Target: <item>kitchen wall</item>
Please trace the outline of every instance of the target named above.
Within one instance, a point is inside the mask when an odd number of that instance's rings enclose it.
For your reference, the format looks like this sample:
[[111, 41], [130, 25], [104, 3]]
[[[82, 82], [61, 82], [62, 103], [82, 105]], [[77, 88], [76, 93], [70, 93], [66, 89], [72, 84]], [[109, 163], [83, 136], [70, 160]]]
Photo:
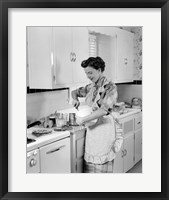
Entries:
[[[34, 121], [47, 116], [55, 112], [56, 111], [69, 108], [72, 108], [72, 105], [68, 103], [67, 98], [68, 100], [68, 90], [57, 90], [59, 91], [45, 92], [27, 94], [27, 110], [26, 108], [27, 116], [27, 120]], [[142, 98], [142, 85], [131, 85], [123, 84], [117, 86], [118, 90], [118, 102], [127, 102], [131, 103], [131, 98], [136, 97]]]
[[45, 117], [55, 112], [55, 111], [63, 109], [73, 107], [68, 103], [67, 98], [68, 100], [68, 90], [57, 90], [59, 91], [45, 92], [35, 93], [27, 94], [27, 119], [31, 121], [37, 120], [43, 117]]
[[118, 102], [126, 102], [131, 103], [131, 101], [133, 97], [137, 97], [142, 99], [142, 85], [137, 85], [123, 84], [125, 85], [121, 84], [123, 85], [119, 85], [117, 86], [118, 92]]

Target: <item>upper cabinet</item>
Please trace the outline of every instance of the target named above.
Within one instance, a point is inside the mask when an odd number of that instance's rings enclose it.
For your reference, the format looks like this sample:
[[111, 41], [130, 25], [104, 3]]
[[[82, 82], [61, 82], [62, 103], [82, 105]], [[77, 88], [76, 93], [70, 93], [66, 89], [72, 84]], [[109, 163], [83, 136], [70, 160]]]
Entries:
[[53, 64], [53, 53], [52, 55], [53, 49], [52, 28], [46, 27], [28, 27], [27, 30], [27, 48], [28, 52], [27, 57], [28, 55], [27, 64], [29, 74], [27, 78], [29, 78], [28, 83], [30, 84], [28, 84], [30, 88], [47, 89], [52, 88], [52, 84], [53, 76], [52, 72]]
[[134, 49], [133, 42], [134, 37], [133, 33], [117, 28], [113, 27], [112, 27], [88, 27], [89, 31], [91, 35], [96, 37], [96, 55], [102, 57], [106, 64], [105, 73], [106, 77], [116, 83], [128, 82], [132, 82], [133, 80], [133, 64], [134, 60], [133, 55], [133, 47]]
[[73, 82], [73, 77], [72, 68], [73, 64], [72, 57], [71, 59], [73, 49], [72, 48], [72, 33], [70, 27], [54, 27], [52, 28], [53, 34], [53, 52], [52, 50], [53, 58], [53, 88], [58, 88], [56, 87], [66, 85]]
[[133, 33], [114, 27], [27, 27], [27, 86], [36, 89], [52, 89], [66, 87], [71, 87], [88, 84], [89, 82], [81, 65], [82, 61], [90, 56], [98, 56], [102, 57], [106, 64], [105, 75], [109, 79], [116, 83], [127, 82], [133, 81]]
[[30, 88], [45, 89], [52, 89], [56, 88], [67, 87], [72, 84], [79, 83], [89, 83], [81, 65], [81, 61], [89, 57], [88, 38], [88, 31], [86, 27], [27, 27], [27, 48], [28, 52], [27, 57], [27, 65], [29, 73], [29, 80], [27, 81]]
[[87, 83], [89, 82], [83, 68], [81, 66], [81, 62], [89, 57], [89, 38], [88, 29], [85, 27], [73, 27], [72, 30], [73, 40], [72, 38], [73, 44], [73, 52], [72, 50], [74, 56], [73, 65], [73, 83]]
[[127, 31], [119, 29], [117, 35], [117, 51], [116, 76], [115, 78], [116, 82], [129, 82], [133, 81], [133, 68], [134, 60], [133, 51], [134, 47], [133, 40], [134, 38], [133, 33], [131, 33]]

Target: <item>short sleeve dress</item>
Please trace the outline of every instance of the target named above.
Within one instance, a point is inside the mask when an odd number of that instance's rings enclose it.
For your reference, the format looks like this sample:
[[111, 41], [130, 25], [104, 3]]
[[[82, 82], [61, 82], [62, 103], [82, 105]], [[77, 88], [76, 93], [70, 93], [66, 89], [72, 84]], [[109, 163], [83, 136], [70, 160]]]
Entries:
[[116, 122], [117, 122], [114, 118], [112, 114], [114, 104], [116, 103], [118, 95], [117, 93], [117, 89], [116, 85], [112, 82], [107, 80], [107, 78], [103, 76], [101, 76], [97, 82], [98, 83], [93, 83], [89, 84], [84, 87], [80, 87], [76, 92], [78, 97], [86, 97], [86, 104], [92, 108], [92, 112], [100, 108], [104, 109], [107, 113], [108, 114], [104, 116], [97, 119], [95, 123], [88, 123], [87, 125], [87, 129], [85, 145], [85, 149], [84, 160], [89, 163], [92, 163], [98, 165], [102, 165], [108, 162], [113, 160], [115, 157], [115, 153], [113, 148], [112, 148], [116, 141], [116, 146], [122, 147], [121, 146], [122, 142], [122, 137], [121, 132], [118, 132], [118, 135], [116, 135]]

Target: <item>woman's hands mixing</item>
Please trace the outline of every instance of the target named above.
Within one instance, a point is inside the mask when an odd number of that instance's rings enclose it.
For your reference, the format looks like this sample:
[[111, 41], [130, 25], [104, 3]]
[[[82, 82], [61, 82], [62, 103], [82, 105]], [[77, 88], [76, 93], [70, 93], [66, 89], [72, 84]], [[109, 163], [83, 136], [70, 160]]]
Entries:
[[72, 105], [78, 110], [78, 108], [80, 104], [79, 100], [75, 99], [72, 101]]
[[84, 125], [84, 118], [82, 117], [76, 116], [76, 123], [79, 125]]

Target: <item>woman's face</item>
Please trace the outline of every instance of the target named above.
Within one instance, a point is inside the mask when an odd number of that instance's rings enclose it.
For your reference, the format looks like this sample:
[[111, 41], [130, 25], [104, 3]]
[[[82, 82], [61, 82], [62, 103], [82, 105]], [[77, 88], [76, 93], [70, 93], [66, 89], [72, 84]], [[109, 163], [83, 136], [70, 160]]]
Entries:
[[92, 67], [88, 66], [89, 67], [84, 68], [84, 70], [86, 74], [86, 75], [93, 83], [97, 82], [97, 81], [101, 75], [102, 73], [100, 69], [97, 70]]

